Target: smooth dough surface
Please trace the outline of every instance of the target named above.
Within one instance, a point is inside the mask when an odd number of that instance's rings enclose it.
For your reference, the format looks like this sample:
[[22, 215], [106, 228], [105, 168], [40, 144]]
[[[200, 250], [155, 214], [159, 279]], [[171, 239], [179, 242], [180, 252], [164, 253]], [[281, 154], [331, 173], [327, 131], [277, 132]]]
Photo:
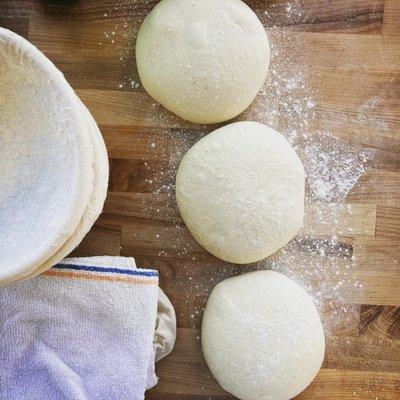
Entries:
[[242, 400], [290, 400], [306, 388], [318, 373], [324, 357], [325, 345], [324, 333], [318, 313], [311, 297], [294, 281], [279, 273], [271, 271], [257, 271], [225, 280], [216, 286], [210, 296], [204, 313], [202, 325], [202, 343], [204, 356], [211, 371], [221, 386], [227, 391]]
[[271, 128], [257, 122], [238, 122], [226, 126], [211, 133], [199, 141], [186, 153], [179, 167], [176, 179], [176, 198], [181, 215], [192, 235], [206, 250], [225, 261], [242, 264], [260, 260], [284, 246], [297, 232], [303, 224], [305, 178], [302, 164], [294, 150], [282, 135]]
[[259, 91], [266, 77], [270, 56], [270, 50], [267, 35], [260, 21], [251, 9], [240, 0], [162, 0], [154, 8], [141, 25], [136, 44], [136, 58], [138, 70], [142, 83], [148, 93], [166, 108], [184, 119], [198, 123], [215, 123], [228, 120], [238, 115], [248, 107]]
[[85, 120], [75, 94], [63, 76], [49, 60], [31, 44], [21, 37], [5, 29], [0, 28], [0, 227], [0, 282], [5, 283], [27, 276], [56, 252], [76, 230], [88, 204], [93, 187], [93, 150], [87, 130]]

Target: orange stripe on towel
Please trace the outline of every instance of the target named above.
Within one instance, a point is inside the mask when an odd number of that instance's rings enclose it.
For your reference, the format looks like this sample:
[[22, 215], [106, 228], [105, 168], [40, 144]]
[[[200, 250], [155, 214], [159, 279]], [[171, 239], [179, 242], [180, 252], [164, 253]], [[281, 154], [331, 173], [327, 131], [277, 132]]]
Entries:
[[123, 282], [128, 283], [134, 283], [148, 285], [157, 284], [159, 280], [140, 279], [131, 277], [117, 276], [102, 275], [98, 275], [87, 273], [80, 273], [78, 274], [73, 272], [61, 271], [48, 270], [41, 275], [56, 277], [62, 277], [74, 279], [85, 279], [99, 281]]

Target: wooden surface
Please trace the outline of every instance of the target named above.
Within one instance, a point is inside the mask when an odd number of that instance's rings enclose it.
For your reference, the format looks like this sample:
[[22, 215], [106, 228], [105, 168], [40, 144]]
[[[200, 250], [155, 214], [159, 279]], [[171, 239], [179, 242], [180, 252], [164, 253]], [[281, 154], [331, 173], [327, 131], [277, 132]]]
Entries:
[[[215, 284], [226, 277], [257, 268], [277, 268], [305, 285], [316, 298], [327, 334], [327, 350], [323, 367], [315, 380], [298, 399], [400, 399], [400, 8], [400, 0], [254, 0], [247, 2], [259, 15], [269, 32], [273, 48], [273, 57], [266, 89], [242, 117], [268, 122], [285, 134], [297, 130], [324, 141], [323, 133], [346, 146], [342, 153], [372, 151], [365, 169], [345, 200], [348, 205], [333, 209], [342, 199], [316, 201], [309, 195], [305, 227], [286, 253], [279, 253], [264, 262], [244, 267], [230, 265], [213, 258], [196, 244], [180, 219], [174, 200], [174, 175], [182, 153], [213, 127], [195, 126], [172, 116], [154, 103], [143, 90], [136, 71], [133, 49], [138, 26], [157, 1], [125, 0], [92, 0], [80, 1], [71, 6], [53, 6], [38, 0], [0, 0], [0, 25], [13, 30], [35, 43], [61, 70], [94, 115], [104, 135], [111, 163], [110, 189], [104, 212], [81, 246], [73, 254], [77, 256], [105, 254], [135, 256], [139, 266], [157, 268], [161, 275], [161, 286], [173, 301], [178, 317], [178, 339], [174, 353], [157, 365], [159, 385], [147, 394], [148, 399], [172, 400], [231, 399], [212, 378], [203, 360], [199, 338], [202, 312], [208, 295]], [[301, 100], [301, 93], [282, 95], [282, 76], [290, 77], [291, 70], [304, 78], [304, 96], [311, 95], [314, 104], [312, 114], [295, 114], [293, 105], [282, 104], [282, 97], [292, 103]], [[272, 70], [278, 71], [275, 87]]]

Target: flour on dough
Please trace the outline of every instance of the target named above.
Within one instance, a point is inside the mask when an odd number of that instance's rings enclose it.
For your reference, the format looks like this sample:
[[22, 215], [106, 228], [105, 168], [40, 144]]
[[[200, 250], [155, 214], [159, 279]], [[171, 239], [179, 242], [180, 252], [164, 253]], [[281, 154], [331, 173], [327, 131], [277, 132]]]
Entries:
[[176, 178], [176, 198], [181, 215], [192, 235], [205, 249], [223, 260], [241, 264], [254, 262], [262, 259], [284, 246], [297, 232], [303, 225], [305, 177], [302, 164], [295, 151], [281, 134], [271, 128], [257, 122], [238, 122], [223, 127], [211, 133], [195, 144], [182, 159]]
[[162, 0], [154, 8], [144, 21], [138, 34], [136, 49], [136, 57], [138, 70], [143, 86], [150, 95], [169, 110], [183, 118], [196, 123], [215, 123], [228, 120], [238, 115], [248, 107], [259, 91], [266, 77], [270, 58], [270, 50], [267, 35], [260, 21], [251, 9], [242, 0]]
[[201, 336], [204, 356], [211, 371], [218, 382], [225, 390], [242, 400], [289, 400], [296, 396], [308, 386], [319, 371], [324, 357], [325, 345], [324, 333], [318, 313], [311, 297], [294, 281], [279, 273], [271, 271], [257, 271], [225, 280], [216, 286], [210, 296], [204, 313]]

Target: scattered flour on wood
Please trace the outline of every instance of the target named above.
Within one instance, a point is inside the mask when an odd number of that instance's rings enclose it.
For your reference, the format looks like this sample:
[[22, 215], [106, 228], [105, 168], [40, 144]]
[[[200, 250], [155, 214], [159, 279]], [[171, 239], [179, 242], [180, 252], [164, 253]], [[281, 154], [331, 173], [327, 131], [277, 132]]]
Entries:
[[[300, 25], [307, 17], [303, 2], [295, 0], [272, 5], [268, 12], [256, 10], [260, 18], [268, 30], [271, 43], [272, 59], [266, 83], [253, 104], [238, 119], [252, 119], [271, 126], [283, 134], [295, 148], [303, 162], [307, 177], [306, 210], [313, 206], [313, 220], [289, 244], [272, 256], [258, 263], [246, 266], [233, 266], [213, 258], [200, 248], [190, 236], [179, 217], [175, 201], [175, 175], [181, 159], [187, 150], [197, 141], [216, 127], [192, 125], [173, 116], [153, 101], [146, 116], [149, 129], [149, 155], [161, 146], [160, 137], [169, 139], [163, 155], [167, 163], [155, 171], [148, 184], [153, 187], [152, 194], [166, 199], [165, 218], [170, 224], [158, 235], [168, 236], [168, 247], [158, 252], [161, 259], [178, 259], [180, 267], [173, 277], [186, 295], [183, 308], [178, 316], [185, 326], [200, 327], [202, 313], [209, 294], [216, 283], [231, 276], [258, 269], [273, 269], [283, 273], [300, 283], [314, 298], [322, 316], [327, 338], [327, 345], [336, 348], [337, 333], [345, 334], [352, 329], [358, 329], [359, 311], [356, 300], [363, 289], [356, 272], [357, 262], [353, 249], [352, 228], [345, 225], [341, 219], [344, 209], [351, 220], [352, 208], [347, 204], [349, 195], [362, 186], [360, 179], [373, 165], [374, 151], [345, 140], [336, 134], [338, 125], [346, 123], [348, 117], [337, 110], [333, 122], [324, 116], [322, 100], [324, 88], [316, 85], [309, 68], [296, 59], [302, 38], [292, 27]], [[383, 131], [387, 128], [384, 121], [378, 121], [373, 117], [380, 104], [380, 97], [364, 100], [350, 118], [360, 132], [374, 127]], [[130, 65], [138, 26], [130, 23], [130, 15], [139, 9], [135, 0], [126, 9], [126, 17], [119, 27], [121, 36], [130, 38], [133, 47], [121, 46], [121, 61], [126, 66]], [[118, 87], [122, 90], [143, 90], [132, 69]], [[151, 7], [140, 6], [144, 17]], [[363, 395], [360, 391], [355, 390], [353, 396]], [[307, 52], [319, 51], [310, 47]], [[321, 234], [321, 227], [327, 230]]]

